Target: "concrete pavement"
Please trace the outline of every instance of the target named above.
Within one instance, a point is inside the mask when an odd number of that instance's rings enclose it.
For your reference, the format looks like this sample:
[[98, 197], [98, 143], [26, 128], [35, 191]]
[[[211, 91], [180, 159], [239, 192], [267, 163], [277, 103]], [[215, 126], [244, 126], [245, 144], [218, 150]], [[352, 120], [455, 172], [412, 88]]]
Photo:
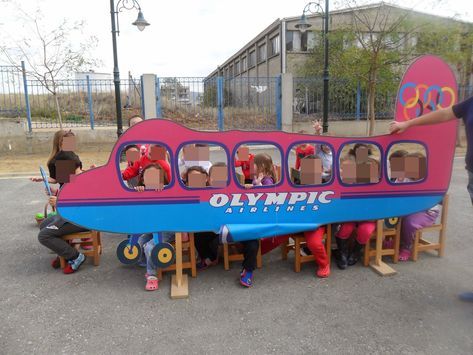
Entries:
[[457, 293], [473, 289], [473, 210], [466, 189], [467, 178], [462, 159], [456, 159], [450, 191], [451, 197], [446, 254], [443, 259], [423, 253], [417, 263], [409, 262], [395, 265], [398, 275], [382, 278], [361, 264], [340, 272], [334, 265], [330, 279], [316, 279], [313, 265], [304, 265], [301, 274], [293, 273], [292, 257], [285, 263], [277, 250], [263, 257], [263, 269], [256, 271], [253, 289], [242, 289], [237, 282], [239, 267], [235, 263], [230, 271], [224, 271], [222, 265], [199, 273], [196, 279], [190, 278], [190, 298], [186, 300], [170, 300], [170, 275], [165, 276], [157, 292], [144, 292], [144, 269], [120, 265], [115, 255], [115, 247], [124, 237], [104, 233], [104, 253], [99, 267], [93, 267], [89, 260], [77, 274], [65, 275], [49, 266], [52, 255], [38, 243], [34, 214], [42, 210], [45, 199], [42, 186], [20, 178], [0, 180], [2, 226], [0, 256], [0, 354], [36, 353], [41, 354], [64, 353], [154, 353], [165, 354], [212, 353], [216, 354], [279, 353], [287, 354], [304, 353], [351, 354], [381, 353], [412, 354], [473, 354], [473, 304], [460, 302]]

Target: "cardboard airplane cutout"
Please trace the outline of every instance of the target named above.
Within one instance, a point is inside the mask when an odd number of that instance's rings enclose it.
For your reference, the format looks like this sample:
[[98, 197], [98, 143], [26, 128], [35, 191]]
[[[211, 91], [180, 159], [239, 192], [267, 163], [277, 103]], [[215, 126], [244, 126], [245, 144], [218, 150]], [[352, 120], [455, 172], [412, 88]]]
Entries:
[[[220, 234], [222, 242], [248, 240], [312, 230], [329, 223], [381, 219], [406, 215], [425, 210], [440, 202], [450, 183], [455, 146], [457, 120], [427, 127], [415, 127], [401, 134], [359, 138], [321, 136], [280, 132], [250, 132], [244, 131], [202, 132], [189, 129], [171, 121], [162, 119], [150, 119], [142, 122], [127, 130], [116, 143], [107, 164], [77, 176], [60, 191], [57, 206], [61, 216], [73, 223], [93, 230], [136, 235], [143, 233], [154, 233], [156, 245], [153, 256], [161, 268], [173, 262], [173, 248], [162, 241], [159, 232], [170, 231], [190, 232], [213, 231]], [[437, 57], [428, 55], [418, 58], [407, 70], [402, 80], [396, 103], [395, 116], [396, 121], [408, 120], [428, 112], [453, 105], [458, 97], [455, 77], [448, 65]], [[120, 168], [120, 158], [125, 147], [133, 144], [156, 144], [167, 149], [172, 174], [169, 184], [162, 189], [139, 192], [129, 188], [123, 180]], [[197, 143], [217, 144], [227, 153], [227, 184], [190, 189], [182, 182], [178, 164], [179, 154], [184, 146]], [[280, 180], [274, 185], [246, 189], [239, 181], [233, 161], [239, 147], [250, 143], [273, 145], [280, 150], [281, 158]], [[322, 144], [331, 147], [333, 154], [332, 174], [328, 181], [319, 185], [294, 184], [291, 179], [291, 172], [287, 163], [291, 151], [300, 143]], [[379, 178], [370, 181], [370, 170], [366, 166], [367, 183], [346, 184], [340, 170], [342, 149], [346, 144], [364, 143], [379, 149]], [[388, 156], [393, 145], [399, 143], [415, 143], [425, 148], [425, 177], [418, 182], [394, 184], [389, 173]], [[136, 262], [141, 252], [135, 237], [120, 244], [117, 252], [121, 261], [127, 263]]]

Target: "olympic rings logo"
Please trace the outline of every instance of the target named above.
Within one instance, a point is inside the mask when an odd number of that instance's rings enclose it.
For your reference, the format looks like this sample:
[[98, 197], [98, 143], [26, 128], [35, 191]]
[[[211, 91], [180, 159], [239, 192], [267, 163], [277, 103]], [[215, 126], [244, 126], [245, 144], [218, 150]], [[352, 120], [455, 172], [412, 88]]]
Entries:
[[[450, 107], [455, 103], [456, 99], [455, 91], [450, 87], [446, 86], [442, 87], [438, 85], [433, 85], [429, 86], [425, 84], [416, 84], [411, 82], [407, 82], [400, 88], [399, 97], [399, 101], [403, 108], [404, 117], [406, 120], [410, 119], [408, 112], [408, 110], [416, 107], [415, 117], [421, 116], [426, 108], [432, 111], [439, 109]], [[409, 88], [414, 89], [414, 95], [410, 97], [406, 100], [403, 93]]]

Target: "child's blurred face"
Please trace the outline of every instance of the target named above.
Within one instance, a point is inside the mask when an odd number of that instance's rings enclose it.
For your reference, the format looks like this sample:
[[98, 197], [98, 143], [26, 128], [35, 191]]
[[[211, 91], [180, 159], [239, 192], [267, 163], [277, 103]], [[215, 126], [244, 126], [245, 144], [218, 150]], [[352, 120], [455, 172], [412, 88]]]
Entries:
[[161, 170], [156, 168], [157, 167], [153, 167], [149, 168], [144, 171], [143, 178], [144, 184], [146, 188], [155, 189], [162, 188], [162, 183], [163, 179], [162, 172]]
[[202, 173], [194, 170], [189, 172], [187, 177], [188, 179], [188, 186], [194, 188], [201, 188], [206, 187], [207, 183], [207, 175]]
[[129, 148], [126, 152], [126, 158], [128, 162], [134, 162], [140, 159], [140, 151], [138, 148], [134, 147], [131, 148]]
[[216, 166], [211, 168], [210, 173], [209, 181], [211, 186], [218, 187], [224, 187], [226, 184], [228, 179], [227, 172], [227, 167], [223, 166]]
[[155, 145], [151, 145], [148, 152], [148, 156], [151, 160], [155, 161], [160, 160], [166, 160], [166, 150], [164, 147]]

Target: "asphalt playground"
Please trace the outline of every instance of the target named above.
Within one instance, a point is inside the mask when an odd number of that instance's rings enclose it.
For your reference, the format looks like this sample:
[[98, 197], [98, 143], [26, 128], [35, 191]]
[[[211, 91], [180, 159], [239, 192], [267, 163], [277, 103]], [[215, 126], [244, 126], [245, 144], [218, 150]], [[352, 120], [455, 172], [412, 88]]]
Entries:
[[1, 214], [0, 255], [0, 354], [55, 354], [59, 353], [114, 354], [144, 353], [169, 354], [269, 354], [473, 354], [473, 303], [465, 303], [457, 299], [457, 293], [473, 290], [473, 209], [466, 190], [467, 178], [462, 158], [456, 158], [451, 182], [446, 254], [443, 258], [423, 253], [417, 263], [409, 262], [392, 265], [399, 273], [390, 277], [380, 277], [369, 268], [358, 265], [341, 272], [334, 264], [329, 279], [316, 279], [313, 264], [305, 264], [299, 274], [293, 271], [293, 256], [284, 262], [278, 249], [263, 257], [263, 268], [255, 272], [254, 288], [244, 290], [237, 282], [239, 266], [235, 263], [229, 272], [220, 265], [197, 274], [197, 279], [189, 278], [190, 298], [183, 300], [170, 300], [170, 275], [166, 275], [156, 292], [144, 292], [144, 270], [134, 266], [121, 265], [115, 255], [115, 247], [125, 236], [104, 233], [103, 238], [104, 250], [100, 265], [95, 268], [89, 260], [76, 274], [65, 275], [49, 266], [53, 256], [37, 240], [38, 229], [33, 216], [44, 208], [45, 196], [41, 184], [35, 184], [24, 178], [4, 178], [0, 180]]

